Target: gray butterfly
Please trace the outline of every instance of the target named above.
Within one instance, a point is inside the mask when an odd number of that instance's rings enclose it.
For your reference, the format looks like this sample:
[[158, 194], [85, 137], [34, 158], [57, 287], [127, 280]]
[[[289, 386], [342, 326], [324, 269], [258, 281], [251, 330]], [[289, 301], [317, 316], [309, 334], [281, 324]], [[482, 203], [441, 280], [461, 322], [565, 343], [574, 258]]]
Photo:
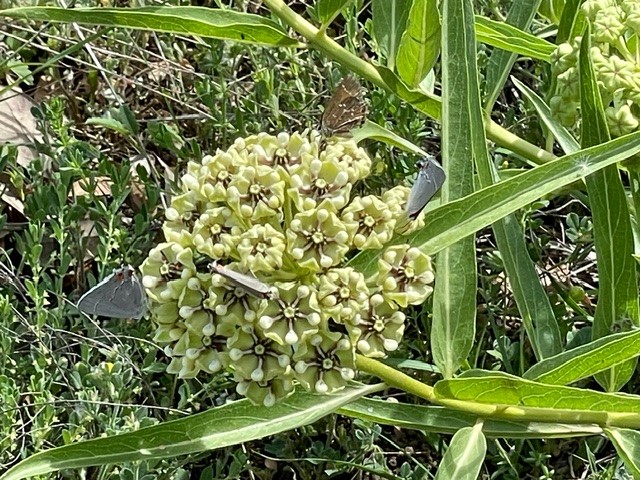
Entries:
[[330, 137], [336, 135], [348, 136], [349, 131], [362, 125], [366, 117], [367, 111], [366, 104], [363, 98], [363, 88], [355, 77], [351, 76], [347, 76], [340, 83], [330, 98], [325, 107], [321, 120], [321, 133], [326, 137]]
[[446, 178], [445, 171], [433, 156], [428, 156], [419, 162], [420, 171], [411, 189], [406, 208], [409, 217], [414, 221], [428, 203], [443, 185]]
[[133, 268], [129, 265], [114, 270], [113, 273], [82, 295], [77, 304], [77, 308], [84, 313], [114, 318], [134, 318], [139, 319], [143, 317], [147, 310], [146, 296], [142, 285]]

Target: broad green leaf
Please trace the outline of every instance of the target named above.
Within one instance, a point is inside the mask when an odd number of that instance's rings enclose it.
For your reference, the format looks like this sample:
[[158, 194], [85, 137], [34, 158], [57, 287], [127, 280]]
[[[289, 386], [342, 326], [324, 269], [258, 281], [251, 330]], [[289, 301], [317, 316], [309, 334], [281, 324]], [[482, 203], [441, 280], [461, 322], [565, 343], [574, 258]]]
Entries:
[[542, 384], [500, 372], [474, 370], [466, 372], [464, 376], [454, 379], [438, 381], [434, 388], [436, 402], [446, 405], [448, 400], [455, 400], [495, 406], [494, 415], [498, 418], [509, 415], [507, 407], [511, 406], [511, 412], [517, 412], [517, 418], [525, 418], [529, 421], [559, 421], [565, 423], [593, 423], [603, 426], [620, 426], [632, 428], [640, 428], [640, 396], [620, 393], [606, 393], [585, 389], [563, 386]]
[[584, 0], [567, 0], [562, 12], [562, 14], [558, 28], [558, 32], [556, 38], [556, 43], [559, 44], [573, 40], [577, 36], [581, 34], [586, 24], [586, 18], [580, 13], [580, 8]]
[[419, 86], [422, 81], [433, 67], [440, 52], [440, 18], [437, 6], [437, 0], [414, 0], [408, 20], [406, 29], [401, 38], [397, 54], [397, 70], [400, 76], [406, 83], [415, 88]]
[[623, 460], [626, 467], [634, 478], [640, 478], [640, 431], [621, 428], [605, 428], [605, 433], [614, 446], [618, 454]]
[[1, 15], [13, 18], [22, 18], [33, 21], [63, 22], [124, 27], [136, 29], [195, 35], [204, 37], [258, 44], [285, 46], [298, 46], [299, 42], [291, 38], [274, 22], [261, 16], [229, 10], [199, 7], [178, 7], [155, 6], [136, 8], [76, 8], [70, 9], [51, 7], [24, 7], [4, 10], [0, 10]]
[[[479, 155], [486, 154], [482, 116], [473, 119], [470, 103], [478, 103], [473, 107], [480, 108], [478, 92], [476, 59], [477, 55], [473, 24], [473, 12], [471, 0], [459, 1], [446, 1], [443, 5], [443, 25], [442, 76], [443, 98], [442, 146], [443, 161], [448, 177], [442, 189], [442, 200], [446, 202], [465, 197], [474, 191], [473, 179], [474, 163]], [[446, 379], [452, 377], [466, 359], [472, 347], [475, 334], [477, 275], [475, 240], [473, 233], [469, 234], [440, 252], [437, 258], [437, 273], [433, 301], [433, 315], [430, 344], [434, 361]]]
[[[516, 55], [508, 51], [495, 48], [491, 53], [486, 70], [486, 86], [485, 90], [487, 93], [485, 98], [484, 107], [487, 113], [491, 112], [496, 99], [504, 86], [507, 77], [516, 59]], [[522, 1], [513, 2], [506, 18], [506, 23], [515, 27], [523, 31], [527, 31], [538, 10], [541, 0], [520, 0]]]
[[[638, 296], [638, 285], [636, 273], [636, 263], [633, 258], [634, 248], [633, 235], [626, 197], [617, 166], [611, 165], [585, 178], [593, 222], [594, 239], [598, 272], [598, 296], [592, 331], [592, 338], [596, 339], [609, 334], [616, 328], [628, 328], [624, 322], [640, 327]], [[590, 55], [589, 29], [581, 42], [579, 61], [582, 124], [581, 139], [582, 148], [607, 142], [610, 138], [601, 97]], [[596, 378], [606, 391], [617, 391], [630, 379], [637, 363], [636, 359], [619, 365], [605, 373], [599, 374]]]
[[521, 55], [544, 61], [549, 62], [551, 53], [556, 49], [553, 44], [505, 23], [496, 21], [480, 16], [476, 16], [475, 20], [476, 24], [476, 32], [478, 41], [511, 52]]
[[473, 427], [466, 427], [457, 432], [453, 437], [447, 450], [441, 461], [434, 480], [474, 480], [477, 478], [486, 454], [486, 440], [482, 432], [482, 424], [478, 423]]
[[420, 90], [410, 88], [392, 71], [386, 67], [376, 66], [375, 69], [380, 76], [384, 83], [382, 87], [397, 95], [405, 101], [409, 103], [416, 109], [430, 116], [435, 119], [440, 119], [442, 106], [439, 98], [435, 97]]
[[353, 140], [357, 143], [365, 139], [374, 139], [399, 148], [406, 151], [422, 156], [426, 156], [428, 153], [423, 150], [409, 141], [387, 129], [386, 128], [367, 120], [363, 126], [351, 132]]
[[[425, 217], [426, 227], [410, 235], [395, 237], [390, 244], [408, 243], [419, 248], [428, 254], [434, 254], [461, 239], [487, 226], [561, 187], [574, 182], [608, 165], [612, 165], [640, 152], [640, 133], [636, 132], [600, 145], [573, 153], [476, 192], [464, 198], [451, 202], [429, 211]], [[369, 276], [376, 272], [378, 258], [381, 251], [367, 249], [350, 260], [349, 265]]]
[[381, 390], [381, 385], [348, 388], [334, 395], [322, 395], [299, 392], [272, 407], [255, 406], [247, 400], [238, 401], [178, 420], [167, 422], [133, 432], [110, 437], [90, 440], [48, 450], [34, 455], [22, 461], [0, 476], [0, 480], [16, 480], [59, 470], [171, 457], [215, 449], [264, 437], [312, 423], [360, 397]]
[[626, 332], [610, 335], [572, 349], [540, 362], [529, 369], [523, 376], [524, 378], [548, 384], [567, 385], [596, 374], [640, 355], [640, 330], [632, 332]]
[[394, 70], [396, 56], [401, 37], [406, 27], [407, 21], [413, 0], [395, 0], [391, 2], [387, 0], [372, 0], [372, 33], [378, 44], [380, 49], [387, 59], [386, 65], [389, 69]]
[[570, 154], [580, 150], [580, 145], [571, 134], [559, 121], [554, 118], [549, 107], [542, 98], [514, 77], [510, 77], [514, 84], [534, 106], [540, 118], [556, 139], [565, 153]]
[[544, 16], [556, 25], [558, 23], [563, 11], [565, 0], [543, 0], [539, 9], [539, 13]]
[[320, 21], [323, 25], [327, 25], [331, 23], [338, 15], [342, 11], [350, 4], [354, 1], [352, 0], [318, 0], [316, 7], [316, 12]]
[[[534, 263], [531, 259], [522, 229], [515, 215], [511, 214], [492, 225], [495, 238], [525, 329], [536, 357], [539, 360], [552, 356], [560, 352], [562, 348], [562, 339], [555, 315], [545, 289], [540, 282]], [[498, 180], [493, 163], [484, 147], [476, 159], [480, 187], [488, 187]], [[530, 2], [517, 2], [513, 4], [510, 14], [515, 10], [521, 23], [529, 23], [537, 9], [538, 0], [533, 6]], [[482, 122], [482, 113], [479, 108], [477, 99], [479, 96], [476, 89], [472, 103], [468, 101], [469, 107], [472, 111], [468, 113], [473, 123]], [[489, 68], [510, 68], [512, 58], [502, 56], [499, 60], [502, 64]], [[519, 10], [526, 4], [529, 9], [534, 8], [533, 12]], [[500, 81], [500, 89], [504, 79], [493, 78], [494, 82]], [[482, 144], [486, 143], [484, 139], [484, 132], [481, 130]], [[494, 55], [501, 51], [495, 50]]]
[[[352, 417], [401, 428], [407, 428], [442, 434], [453, 434], [462, 428], [474, 426], [478, 418], [475, 414], [454, 410], [444, 407], [429, 405], [418, 405], [392, 402], [375, 399], [362, 398], [341, 408], [338, 413]], [[581, 436], [596, 435], [602, 433], [602, 429], [598, 426], [587, 424], [572, 424], [529, 422], [524, 420], [520, 422], [496, 419], [485, 419], [482, 430], [487, 437], [494, 438], [565, 438]]]

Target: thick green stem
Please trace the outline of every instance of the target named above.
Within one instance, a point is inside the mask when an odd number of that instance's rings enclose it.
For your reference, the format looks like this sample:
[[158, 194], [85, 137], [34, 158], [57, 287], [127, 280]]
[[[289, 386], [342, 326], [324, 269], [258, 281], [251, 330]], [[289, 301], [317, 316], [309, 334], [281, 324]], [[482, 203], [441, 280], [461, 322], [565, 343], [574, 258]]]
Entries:
[[614, 412], [575, 410], [527, 407], [521, 407], [509, 405], [488, 404], [445, 398], [437, 398], [434, 393], [434, 388], [418, 381], [401, 372], [378, 361], [361, 355], [356, 355], [356, 363], [358, 370], [371, 374], [381, 379], [388, 385], [425, 399], [434, 404], [473, 414], [483, 418], [491, 418], [509, 420], [521, 422], [540, 422], [570, 424], [595, 424], [603, 427], [610, 426], [629, 428], [640, 428], [640, 415], [628, 412]]
[[[395, 74], [383, 67], [376, 67], [353, 54], [348, 51], [319, 29], [289, 8], [283, 0], [264, 0], [264, 2], [274, 14], [295, 31], [305, 37], [310, 45], [372, 83], [397, 95], [404, 100], [412, 104], [418, 110], [436, 119], [440, 119], [441, 103], [440, 99], [409, 88], [399, 80]], [[545, 163], [556, 158], [554, 155], [518, 137], [489, 119], [485, 119], [485, 127], [487, 138], [504, 147], [536, 163]]]

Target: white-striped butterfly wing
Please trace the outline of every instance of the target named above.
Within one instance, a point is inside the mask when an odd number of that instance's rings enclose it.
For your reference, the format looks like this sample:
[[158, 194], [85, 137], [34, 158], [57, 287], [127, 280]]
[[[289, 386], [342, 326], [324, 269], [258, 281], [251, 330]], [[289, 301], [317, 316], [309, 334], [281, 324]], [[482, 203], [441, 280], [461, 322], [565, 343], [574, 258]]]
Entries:
[[243, 274], [235, 271], [225, 266], [212, 262], [210, 264], [210, 268], [213, 273], [217, 273], [231, 282], [231, 284], [244, 290], [250, 294], [260, 298], [270, 298], [273, 296], [272, 287], [262, 282], [252, 275]]
[[441, 165], [436, 161], [434, 157], [428, 156], [423, 161], [418, 175], [411, 189], [406, 209], [409, 217], [414, 220], [443, 185], [446, 178], [445, 172]]
[[132, 266], [125, 266], [116, 270], [95, 286], [82, 295], [77, 304], [77, 308], [84, 313], [122, 319], [129, 318], [141, 319], [147, 311], [146, 298], [143, 287]]

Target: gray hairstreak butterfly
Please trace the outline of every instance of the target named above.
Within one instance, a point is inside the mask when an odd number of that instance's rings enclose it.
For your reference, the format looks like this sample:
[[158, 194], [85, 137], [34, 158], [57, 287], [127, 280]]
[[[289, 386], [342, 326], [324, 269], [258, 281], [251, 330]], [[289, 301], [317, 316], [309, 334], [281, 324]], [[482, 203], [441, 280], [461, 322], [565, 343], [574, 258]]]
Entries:
[[409, 217], [414, 221], [428, 203], [443, 185], [446, 178], [445, 171], [433, 156], [428, 156], [419, 163], [420, 171], [411, 189], [406, 208]]
[[84, 313], [98, 315], [113, 318], [134, 318], [139, 319], [143, 317], [147, 310], [146, 297], [143, 287], [136, 274], [134, 268], [128, 265], [114, 270], [113, 273], [82, 295], [77, 304], [77, 308]]
[[350, 130], [360, 126], [364, 122], [367, 112], [366, 104], [363, 98], [363, 88], [355, 77], [348, 76], [343, 79], [334, 92], [327, 103], [321, 118], [321, 131], [324, 136], [329, 137], [336, 135], [347, 135]]
[[215, 262], [211, 262], [209, 266], [212, 272], [220, 275], [231, 282], [234, 286], [238, 287], [259, 298], [273, 298], [274, 292], [272, 287], [262, 282], [253, 276], [237, 272]]

